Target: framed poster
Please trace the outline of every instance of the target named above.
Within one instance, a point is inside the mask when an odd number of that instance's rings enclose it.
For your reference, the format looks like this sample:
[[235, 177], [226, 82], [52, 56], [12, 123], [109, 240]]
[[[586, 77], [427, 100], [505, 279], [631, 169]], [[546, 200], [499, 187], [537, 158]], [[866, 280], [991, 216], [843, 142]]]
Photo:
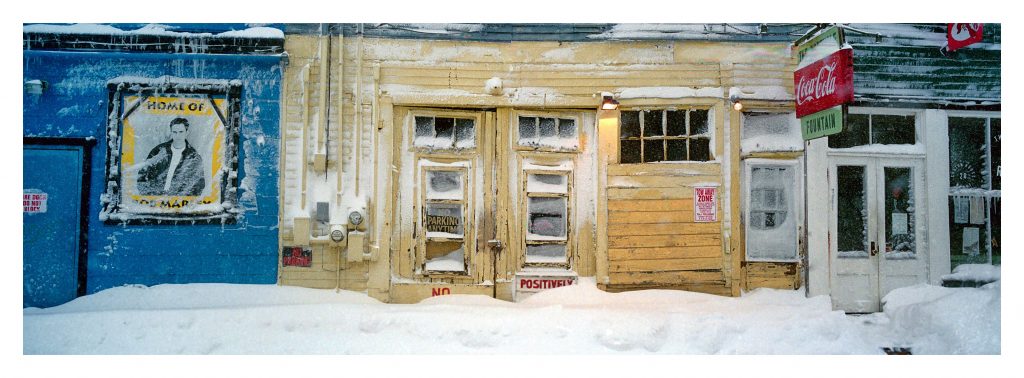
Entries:
[[234, 223], [241, 214], [234, 205], [238, 184], [238, 120], [241, 85], [240, 81], [183, 79], [164, 76], [160, 78], [117, 78], [108, 82], [109, 96], [107, 134], [106, 190], [101, 200], [103, 207], [99, 218], [107, 223], [145, 224], [150, 223]]

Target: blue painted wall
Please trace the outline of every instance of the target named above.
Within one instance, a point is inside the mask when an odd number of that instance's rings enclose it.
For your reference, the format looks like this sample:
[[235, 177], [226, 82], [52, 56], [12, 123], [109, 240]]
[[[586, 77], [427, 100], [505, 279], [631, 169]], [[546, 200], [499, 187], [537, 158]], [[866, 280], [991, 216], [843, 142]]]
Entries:
[[[279, 127], [279, 105], [283, 61], [277, 56], [45, 51], [25, 50], [23, 54], [23, 80], [44, 79], [50, 87], [40, 96], [24, 94], [24, 136], [51, 137], [93, 137], [98, 141], [92, 151], [92, 175], [89, 194], [89, 213], [87, 293], [126, 284], [143, 284], [211, 282], [272, 284], [276, 282], [277, 266]], [[106, 225], [99, 220], [100, 195], [104, 190], [107, 139], [105, 134], [108, 93], [107, 80], [124, 75], [155, 77], [168, 75], [185, 78], [220, 79], [238, 79], [243, 82], [239, 150], [239, 168], [240, 188], [237, 203], [246, 209], [240, 223], [224, 225]], [[53, 171], [53, 175], [78, 175], [69, 167], [34, 167]]]

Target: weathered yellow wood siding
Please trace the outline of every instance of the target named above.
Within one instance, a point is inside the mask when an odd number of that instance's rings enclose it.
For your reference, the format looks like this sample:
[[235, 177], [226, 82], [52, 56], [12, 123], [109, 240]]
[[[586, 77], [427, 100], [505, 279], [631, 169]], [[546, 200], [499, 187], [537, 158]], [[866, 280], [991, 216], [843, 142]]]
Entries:
[[801, 287], [801, 281], [798, 273], [799, 269], [798, 263], [753, 262], [744, 262], [745, 277], [744, 290], [751, 290], [759, 288], [794, 289]]
[[[596, 160], [588, 183], [597, 187], [588, 203], [595, 219], [576, 222], [574, 267], [581, 276], [596, 275], [601, 286], [611, 291], [644, 287], [671, 287], [737, 296], [740, 287], [741, 237], [738, 204], [738, 169], [738, 123], [729, 122], [729, 87], [775, 87], [792, 94], [792, 65], [786, 43], [734, 43], [685, 41], [520, 42], [502, 43], [285, 35], [290, 64], [284, 68], [282, 195], [281, 246], [292, 245], [293, 220], [285, 216], [311, 195], [314, 153], [324, 153], [329, 180], [337, 180], [341, 196], [359, 196], [367, 201], [367, 253], [372, 259], [348, 263], [346, 249], [339, 262], [337, 250], [315, 245], [313, 268], [280, 268], [280, 284], [367, 290], [379, 298], [409, 301], [423, 293], [419, 287], [401, 295], [388, 294], [389, 287], [404, 286], [414, 277], [401, 277], [411, 263], [410, 246], [399, 226], [405, 209], [399, 200], [395, 142], [400, 141], [396, 128], [403, 127], [392, 110], [401, 107], [496, 109], [496, 125], [508, 127], [508, 116], [521, 109], [594, 111], [603, 92], [619, 93], [628, 89], [662, 87], [720, 89], [719, 94], [707, 97], [621, 99], [623, 106], [700, 106], [713, 109], [715, 162], [697, 163], [618, 165], [616, 123], [592, 133], [599, 148], [583, 158]], [[709, 183], [718, 185], [719, 223], [699, 224], [692, 222], [692, 186]], [[514, 259], [503, 259], [498, 263], [499, 291], [508, 291], [508, 280], [515, 272]], [[492, 77], [501, 78], [505, 89], [499, 96], [484, 93], [484, 83]], [[320, 87], [329, 87], [327, 109], [321, 109]], [[322, 56], [320, 45], [330, 37], [330, 56]], [[496, 205], [514, 212], [513, 205], [498, 197]], [[519, 226], [500, 224], [517, 218], [498, 218], [499, 227], [515, 228]], [[328, 83], [320, 82], [322, 70], [329, 68]], [[483, 275], [494, 275], [486, 259]], [[499, 172], [500, 177], [509, 177], [511, 172]], [[317, 123], [322, 116], [326, 129]]]

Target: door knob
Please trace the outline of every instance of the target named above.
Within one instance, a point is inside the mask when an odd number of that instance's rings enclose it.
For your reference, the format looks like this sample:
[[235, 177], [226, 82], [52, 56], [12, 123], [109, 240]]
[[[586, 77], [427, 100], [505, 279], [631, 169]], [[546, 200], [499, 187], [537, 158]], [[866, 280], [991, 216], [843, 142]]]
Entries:
[[501, 240], [494, 239], [492, 240], [487, 241], [487, 246], [491, 249], [496, 251], [500, 251], [503, 247], [503, 242], [502, 244]]
[[872, 241], [870, 244], [870, 255], [872, 256], [876, 256], [878, 252], [876, 242]]

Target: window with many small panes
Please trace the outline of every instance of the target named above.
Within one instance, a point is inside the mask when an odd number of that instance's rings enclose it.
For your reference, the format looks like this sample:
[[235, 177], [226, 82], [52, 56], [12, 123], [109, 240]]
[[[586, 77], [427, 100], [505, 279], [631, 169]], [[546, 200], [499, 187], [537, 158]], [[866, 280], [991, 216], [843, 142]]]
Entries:
[[659, 110], [625, 110], [620, 113], [620, 163], [624, 164], [669, 161], [708, 161], [713, 159], [711, 148], [712, 134], [709, 119], [709, 111], [705, 109], [686, 109], [674, 110], [663, 109]]
[[461, 150], [472, 149], [476, 147], [475, 128], [475, 119], [469, 118], [422, 116], [416, 116], [413, 143], [414, 147], [436, 150]]
[[518, 146], [544, 150], [573, 151], [579, 148], [577, 126], [577, 120], [573, 118], [550, 117], [522, 115], [517, 117], [518, 127]]

